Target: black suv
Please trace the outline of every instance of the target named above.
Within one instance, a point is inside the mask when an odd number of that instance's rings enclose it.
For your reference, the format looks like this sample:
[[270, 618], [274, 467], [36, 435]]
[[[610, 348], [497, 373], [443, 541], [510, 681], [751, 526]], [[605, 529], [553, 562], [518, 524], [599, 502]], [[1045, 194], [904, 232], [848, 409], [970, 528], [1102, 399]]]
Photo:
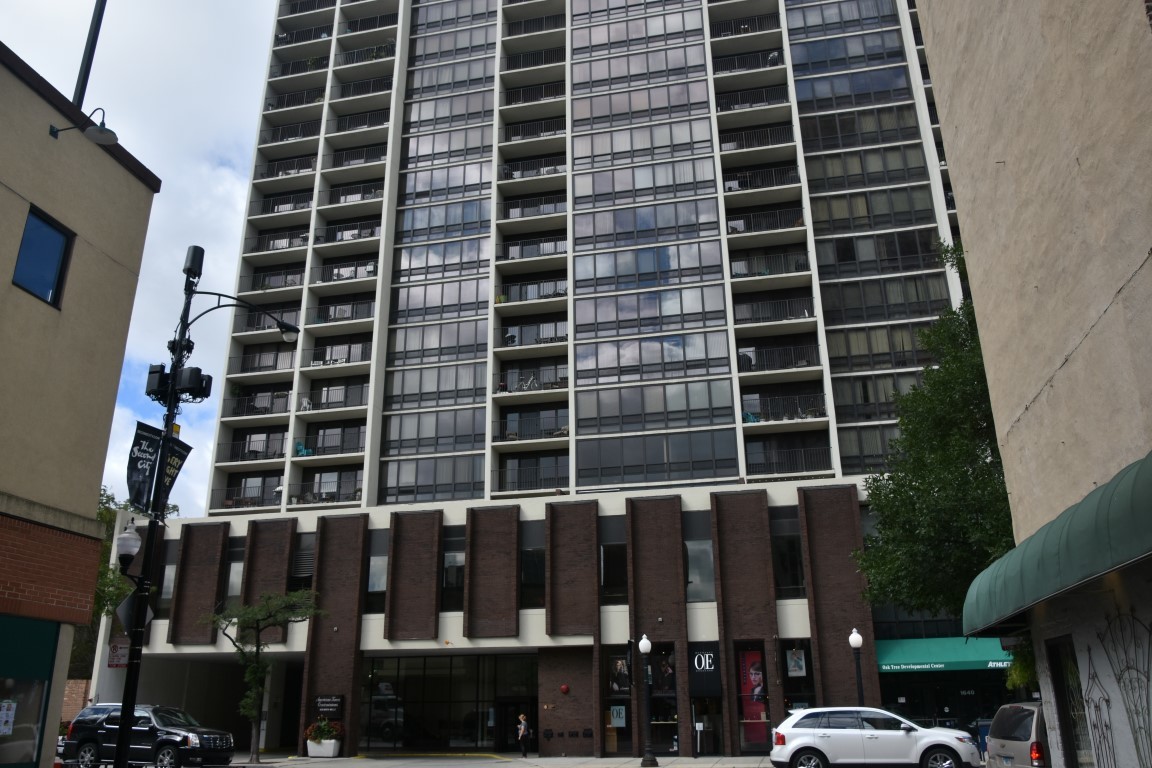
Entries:
[[[230, 764], [235, 751], [231, 733], [202, 727], [187, 713], [174, 707], [147, 705], [137, 705], [130, 740], [128, 763], [138, 765], [154, 765], [158, 768], [178, 768], [182, 766], [221, 766]], [[114, 760], [121, 719], [120, 704], [94, 704], [83, 709], [71, 723], [64, 741], [62, 755], [63, 760], [87, 768]]]

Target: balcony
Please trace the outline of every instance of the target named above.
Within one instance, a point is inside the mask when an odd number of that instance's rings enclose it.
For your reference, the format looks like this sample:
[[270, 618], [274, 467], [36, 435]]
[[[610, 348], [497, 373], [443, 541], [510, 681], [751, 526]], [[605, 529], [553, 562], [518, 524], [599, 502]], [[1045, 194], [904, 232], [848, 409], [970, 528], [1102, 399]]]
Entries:
[[562, 174], [567, 173], [567, 159], [563, 154], [549, 157], [515, 161], [505, 163], [500, 166], [500, 176], [502, 180], [512, 180]]
[[395, 57], [396, 51], [396, 46], [394, 42], [366, 47], [337, 54], [334, 62], [336, 67], [341, 67], [386, 59]]
[[280, 495], [272, 488], [265, 487], [252, 489], [235, 487], [237, 488], [215, 488], [211, 490], [210, 509], [227, 509], [261, 507], [280, 507]]
[[500, 294], [496, 296], [495, 303], [501, 304], [562, 298], [566, 297], [568, 293], [568, 284], [566, 279], [551, 279], [535, 281], [514, 283], [505, 283], [500, 289]]
[[750, 233], [765, 232], [801, 228], [805, 227], [804, 213], [802, 208], [784, 208], [786, 209], [734, 213], [726, 218], [726, 226], [727, 232], [730, 236]]
[[288, 413], [291, 392], [286, 391], [224, 398], [221, 412], [223, 417], [245, 417], [262, 416]]
[[567, 211], [567, 198], [565, 194], [558, 194], [507, 201], [500, 205], [500, 219], [515, 219], [562, 214]]
[[497, 330], [497, 348], [523, 347], [563, 343], [568, 342], [568, 323], [564, 321], [517, 325], [509, 325]]
[[266, 352], [250, 353], [228, 358], [227, 374], [245, 374], [289, 371], [294, 368], [295, 356], [295, 350], [275, 350]]
[[349, 365], [363, 364], [371, 361], [372, 347], [370, 342], [347, 344], [337, 344], [302, 350], [301, 364], [309, 367], [308, 375], [314, 378], [322, 371], [317, 369], [337, 368], [342, 369], [332, 373], [332, 377], [350, 375], [341, 367]]
[[334, 323], [375, 318], [375, 301], [357, 301], [335, 304], [326, 304], [313, 308], [309, 314], [306, 323], [309, 325]]
[[781, 66], [785, 63], [782, 49], [772, 50], [713, 58], [713, 71], [716, 76], [732, 73], [751, 71]]
[[814, 317], [814, 303], [811, 297], [762, 301], [747, 303], [735, 303], [733, 307], [734, 323], [738, 325], [790, 321]]
[[329, 63], [329, 56], [314, 57], [275, 64], [270, 66], [268, 78], [271, 80], [283, 77], [326, 71]]
[[710, 25], [710, 33], [712, 38], [724, 38], [780, 30], [780, 17], [778, 13], [769, 13], [750, 17], [714, 22]]
[[323, 168], [345, 168], [382, 162], [386, 159], [386, 146], [382, 144], [347, 149], [324, 156]]
[[352, 34], [390, 27], [398, 25], [398, 13], [388, 13], [356, 19], [349, 19], [346, 23], [343, 29], [343, 33]]
[[314, 413], [343, 408], [357, 408], [366, 406], [368, 402], [368, 384], [359, 384], [357, 385], [346, 385], [311, 391], [300, 397], [298, 405], [298, 413]]
[[334, 85], [331, 89], [331, 99], [338, 100], [356, 98], [386, 93], [392, 89], [394, 84], [394, 78], [390, 75]]
[[263, 145], [279, 144], [292, 141], [313, 138], [319, 136], [322, 121], [315, 119], [281, 126], [261, 131], [258, 138], [258, 144]]
[[324, 100], [324, 91], [321, 87], [272, 96], [266, 99], [264, 111], [268, 112], [317, 104], [321, 104]]
[[283, 178], [316, 171], [316, 156], [308, 156], [275, 161], [269, 163], [257, 164], [254, 169], [254, 175], [257, 180], [276, 178]]
[[[273, 48], [277, 48], [300, 45], [305, 54], [315, 53], [315, 55], [322, 55], [327, 52], [328, 40], [333, 34], [333, 24], [326, 24], [302, 29], [280, 32], [275, 35]], [[318, 45], [302, 45], [309, 43], [317, 43], [323, 40], [323, 49]]]
[[238, 291], [242, 293], [247, 292], [271, 290], [285, 288], [297, 288], [303, 285], [303, 266], [274, 271], [266, 271], [250, 275], [242, 275], [239, 280]]
[[808, 255], [805, 251], [794, 251], [783, 253], [757, 254], [741, 258], [736, 254], [731, 254], [730, 260], [732, 279], [737, 279], [778, 276], [802, 273], [807, 273], [811, 270]]
[[269, 233], [263, 233], [253, 237], [244, 238], [244, 253], [252, 253], [276, 251], [307, 246], [309, 237], [308, 229], [302, 229], [285, 232]]
[[[523, 415], [516, 418], [497, 420], [494, 425], [493, 436], [493, 442], [521, 441], [533, 441], [554, 438], [560, 438], [567, 439], [569, 435], [569, 419], [555, 416], [527, 416]], [[532, 447], [539, 450], [539, 444]]]
[[[522, 366], [500, 374], [495, 381], [494, 394], [501, 396], [539, 392], [558, 391], [566, 400], [569, 380], [565, 358], [559, 358], [562, 362], [551, 364], [546, 361], [534, 361], [538, 367], [528, 368]], [[539, 397], [532, 401], [541, 401]]]
[[337, 455], [344, 455], [364, 452], [364, 434], [363, 429], [351, 428], [340, 434], [311, 435], [296, 439], [293, 445], [293, 455], [297, 457], [303, 457]]
[[818, 344], [766, 348], [742, 351], [737, 356], [738, 369], [741, 374], [759, 371], [781, 371], [819, 366], [820, 360]]
[[550, 31], [564, 29], [566, 25], [566, 17], [563, 13], [546, 16], [509, 22], [505, 26], [505, 38], [513, 37]]
[[[515, 142], [554, 137], [563, 137], [566, 133], [566, 119], [562, 117], [506, 125], [503, 129], [501, 140], [505, 142]], [[559, 142], [559, 146], [563, 147], [563, 142]]]
[[[722, 177], [723, 191], [728, 194], [738, 195], [738, 202], [729, 198], [731, 204], [743, 204], [758, 203], [763, 204], [778, 203], [797, 199], [799, 195], [800, 176], [797, 165], [790, 166], [726, 172]], [[743, 194], [771, 189], [778, 190], [774, 194]], [[785, 190], [784, 187], [798, 187], [793, 190]]]
[[558, 64], [563, 64], [566, 60], [566, 48], [562, 46], [553, 48], [524, 52], [503, 57], [500, 70], [505, 72]]
[[390, 116], [390, 109], [383, 109], [343, 116], [337, 119], [332, 133], [340, 133], [382, 127], [388, 124]]
[[499, 469], [493, 470], [493, 492], [547, 491], [562, 490], [569, 487], [569, 479], [566, 469], [562, 470], [558, 468], [549, 470], [534, 468], [516, 468], [514, 469]]
[[716, 108], [718, 112], [729, 112], [789, 103], [788, 89], [786, 85], [776, 85], [768, 87], [756, 88], [716, 94]]
[[335, 0], [294, 0], [296, 1], [280, 4], [278, 12], [279, 17], [285, 17], [313, 11], [334, 8], [336, 4]]
[[336, 264], [331, 264], [315, 267], [311, 270], [311, 282], [315, 285], [320, 284], [339, 283], [344, 281], [369, 278], [374, 279], [377, 274], [377, 261], [372, 259]]
[[[373, 202], [382, 199], [383, 193], [383, 182], [374, 182], [367, 184], [358, 184], [334, 188], [322, 193], [322, 205], [330, 206], [335, 205], [342, 205], [359, 202]], [[372, 210], [379, 211], [379, 204], [369, 206]], [[340, 215], [350, 215], [347, 211], [341, 210]]]
[[504, 90], [502, 106], [519, 106], [564, 98], [566, 90], [566, 83], [561, 81]]
[[[237, 314], [234, 321], [232, 331], [237, 334], [249, 334], [267, 332], [268, 341], [278, 341], [283, 337], [279, 329], [279, 322], [295, 325], [299, 323], [300, 312], [298, 308], [287, 309], [283, 308], [269, 308], [262, 312], [242, 312]], [[249, 344], [255, 343], [256, 339], [249, 337], [244, 339], [244, 343]]]
[[321, 481], [315, 480], [310, 482], [289, 484], [284, 487], [288, 505], [338, 504], [359, 503], [362, 497], [362, 489], [351, 486], [347, 483], [335, 480], [329, 481]]
[[540, 237], [523, 239], [507, 240], [496, 245], [495, 260], [501, 266], [500, 273], [511, 274], [534, 272], [549, 268], [560, 268], [564, 266], [569, 251], [567, 234], [550, 234]]
[[283, 459], [285, 455], [286, 435], [270, 436], [267, 440], [246, 440], [222, 443], [217, 446], [216, 462], [246, 462]]
[[381, 228], [379, 219], [370, 221], [335, 224], [315, 230], [317, 244], [331, 245], [336, 243], [356, 241], [380, 237]]
[[286, 213], [297, 211], [308, 211], [312, 206], [312, 192], [301, 192], [296, 194], [276, 196], [250, 201], [249, 216], [259, 216]]
[[823, 393], [772, 397], [746, 396], [742, 398], [742, 422], [746, 425], [770, 422], [783, 422], [799, 420], [827, 419], [825, 397]]
[[753, 457], [753, 452], [749, 451], [747, 470], [749, 475], [789, 475], [832, 471], [831, 447], [812, 448], [769, 450], [764, 451], [762, 456]]

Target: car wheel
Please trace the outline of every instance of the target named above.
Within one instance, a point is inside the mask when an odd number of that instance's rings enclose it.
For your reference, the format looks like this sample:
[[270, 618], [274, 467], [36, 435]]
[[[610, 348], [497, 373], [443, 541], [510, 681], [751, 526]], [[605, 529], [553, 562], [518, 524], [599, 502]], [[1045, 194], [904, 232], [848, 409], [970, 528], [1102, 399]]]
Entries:
[[172, 745], [163, 745], [156, 751], [155, 762], [156, 768], [179, 768], [179, 754], [177, 748]]
[[956, 756], [951, 750], [940, 747], [930, 749], [922, 756], [921, 763], [922, 768], [958, 768], [959, 764]]
[[91, 742], [87, 742], [79, 746], [77, 752], [76, 760], [80, 768], [92, 768], [100, 764], [98, 744]]
[[791, 764], [792, 768], [828, 768], [829, 763], [824, 755], [814, 750], [806, 750], [797, 754], [793, 759]]

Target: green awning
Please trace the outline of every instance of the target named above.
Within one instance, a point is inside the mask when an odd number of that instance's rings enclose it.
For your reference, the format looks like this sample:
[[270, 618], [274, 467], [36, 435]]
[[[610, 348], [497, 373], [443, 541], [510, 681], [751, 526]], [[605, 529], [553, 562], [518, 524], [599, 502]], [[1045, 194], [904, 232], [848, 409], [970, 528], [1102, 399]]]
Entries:
[[978, 575], [969, 587], [963, 611], [963, 627], [966, 635], [1003, 635], [1026, 626], [1026, 609], [1061, 592], [1071, 589], [1111, 571], [1152, 555], [1152, 452], [1126, 467], [1108, 482], [1089, 493], [1083, 500], [1064, 511]]
[[891, 640], [879, 640], [875, 643], [879, 672], [926, 672], [964, 670], [1003, 669], [1011, 665], [1011, 655], [1002, 649], [998, 638], [984, 638], [946, 637], [942, 638]]

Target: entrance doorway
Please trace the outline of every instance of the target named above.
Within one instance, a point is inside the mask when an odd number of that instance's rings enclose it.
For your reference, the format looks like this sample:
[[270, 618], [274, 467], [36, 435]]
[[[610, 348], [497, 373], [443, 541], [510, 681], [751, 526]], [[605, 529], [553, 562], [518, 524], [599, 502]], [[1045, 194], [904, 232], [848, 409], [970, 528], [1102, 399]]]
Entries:
[[694, 698], [691, 703], [692, 709], [693, 733], [692, 754], [696, 756], [721, 755], [723, 749], [722, 738], [723, 728], [721, 698]]
[[501, 699], [496, 702], [495, 719], [495, 751], [500, 752], [520, 752], [520, 745], [517, 739], [517, 726], [520, 714], [526, 714], [531, 735], [528, 749], [529, 753], [538, 753], [539, 734], [536, 719], [536, 700], [512, 699]]

